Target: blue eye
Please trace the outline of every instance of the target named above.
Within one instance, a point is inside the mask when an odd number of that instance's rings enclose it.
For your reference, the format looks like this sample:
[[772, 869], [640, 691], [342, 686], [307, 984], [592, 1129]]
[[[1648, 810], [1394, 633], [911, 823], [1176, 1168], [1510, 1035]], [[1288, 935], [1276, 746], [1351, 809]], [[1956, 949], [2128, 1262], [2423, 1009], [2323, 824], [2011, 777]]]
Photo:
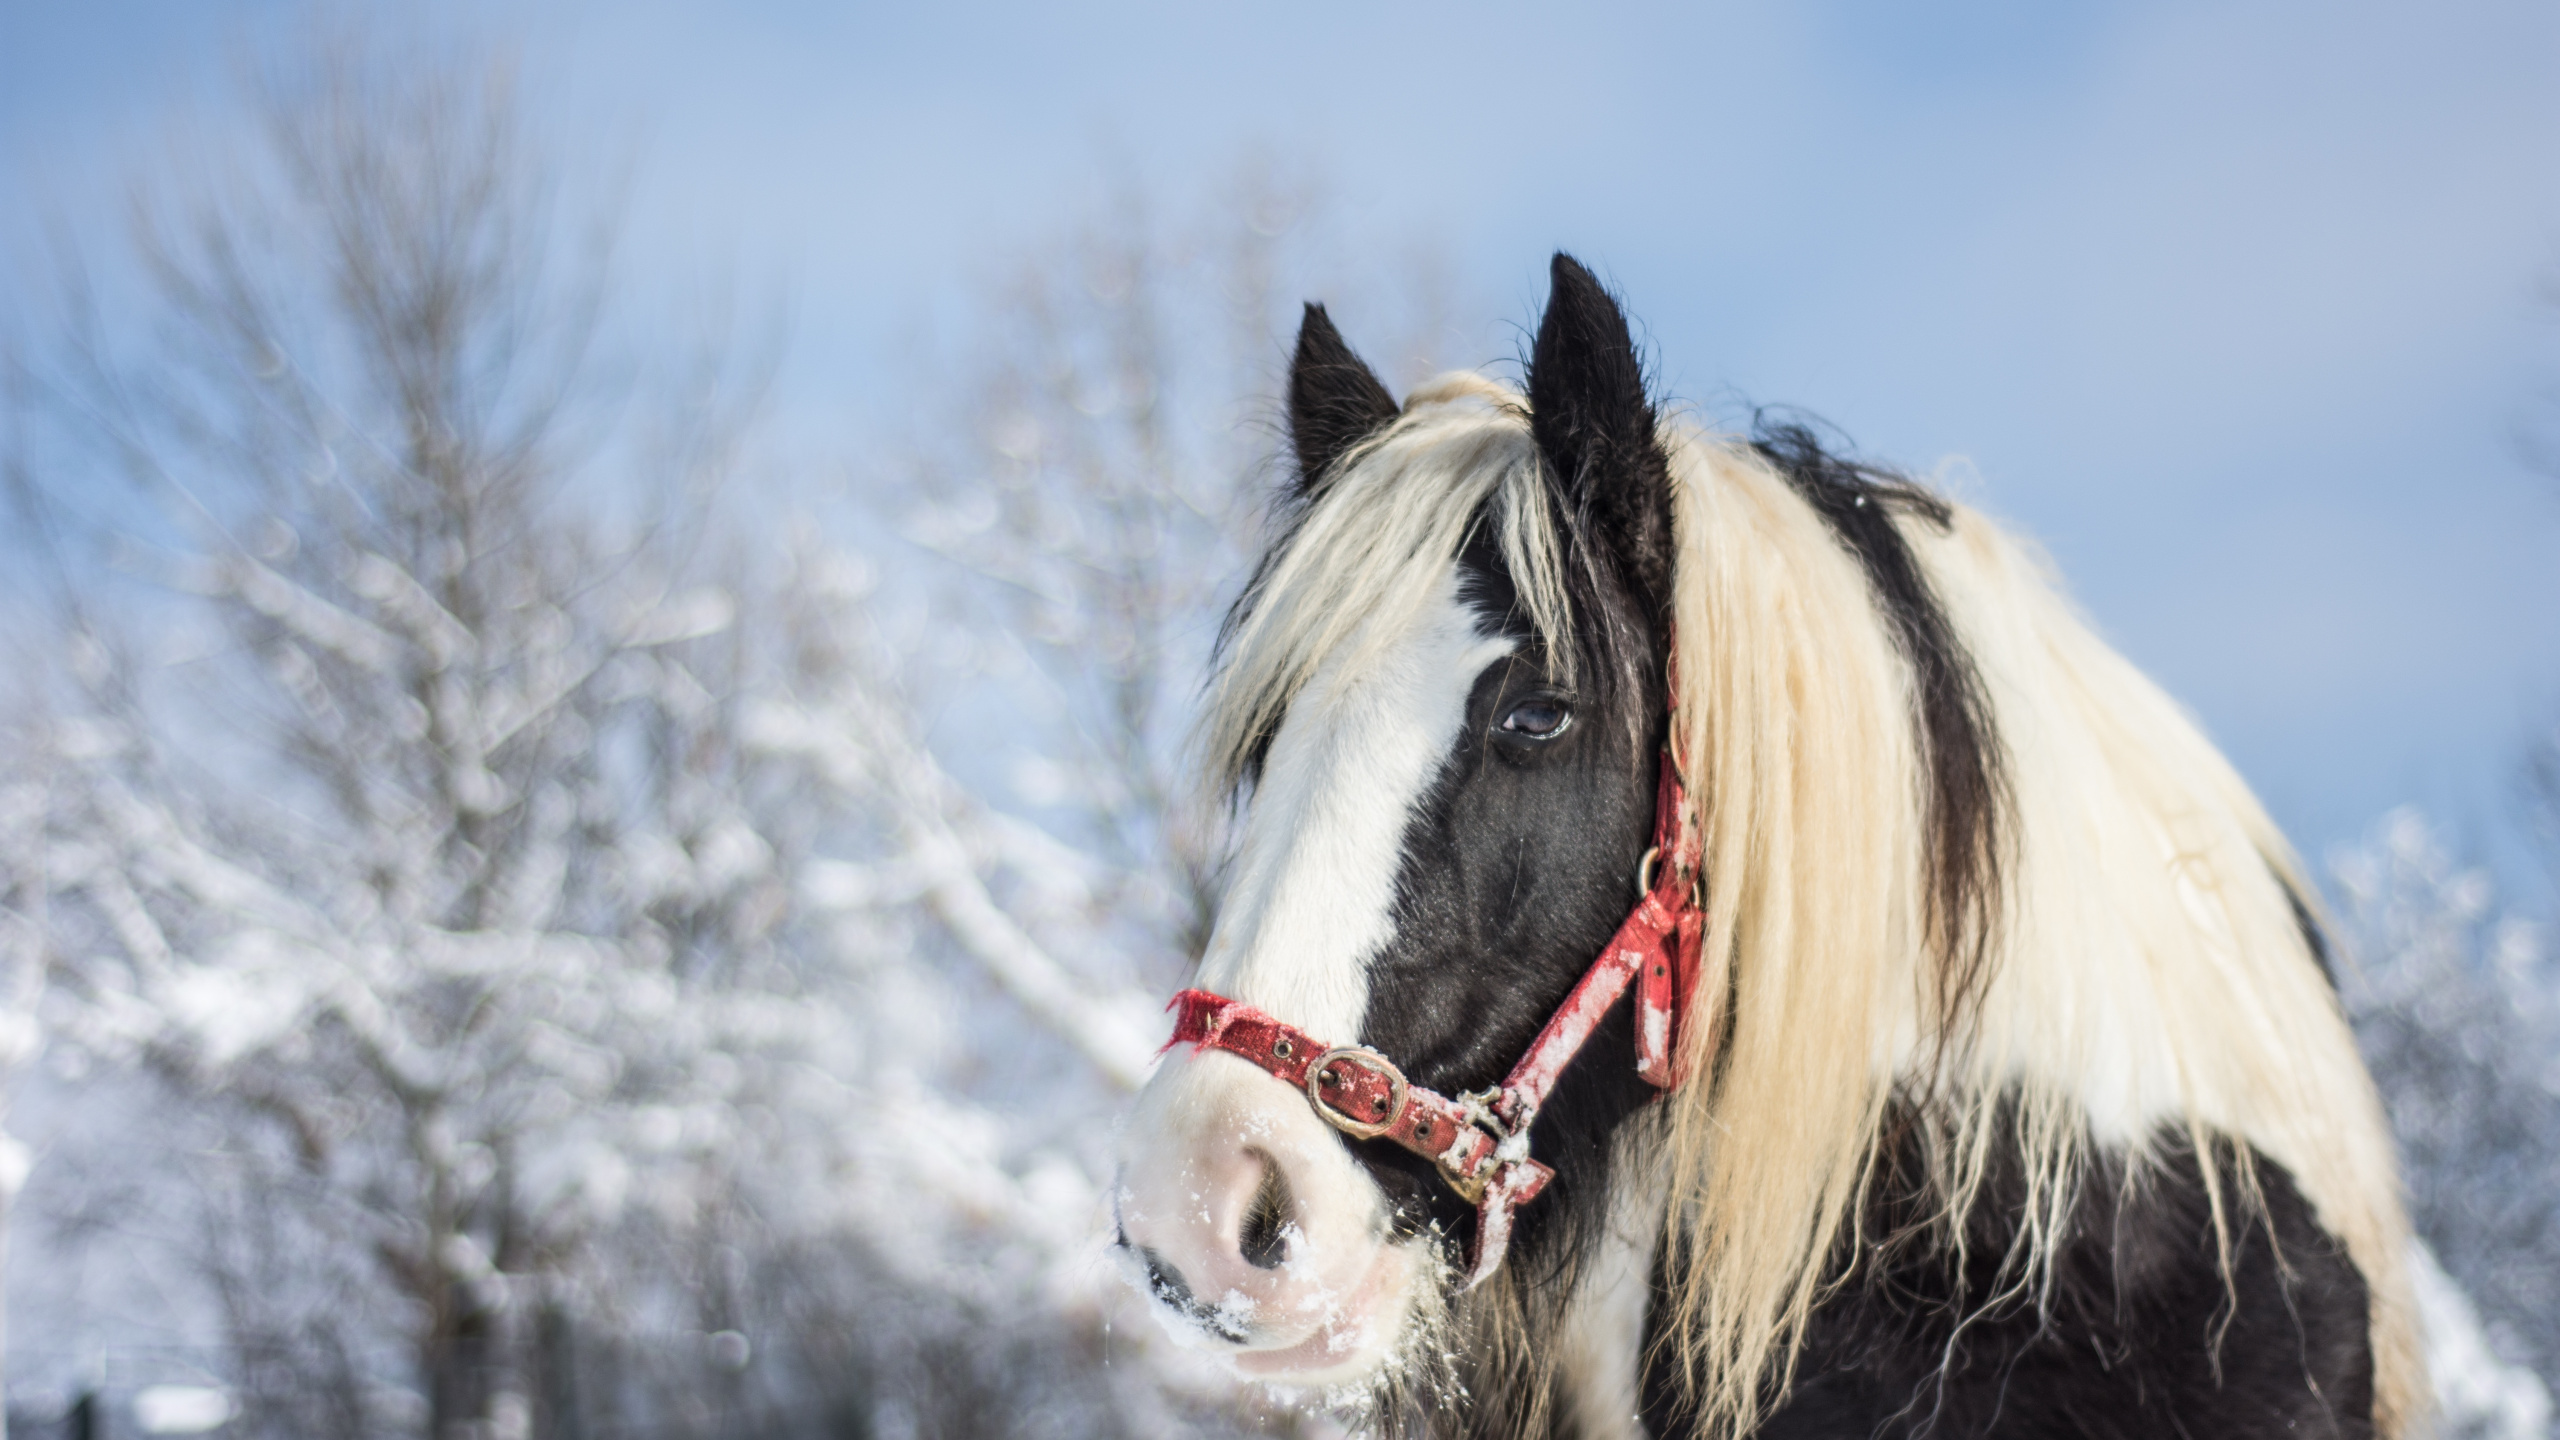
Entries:
[[1536, 697], [1520, 702], [1503, 719], [1499, 727], [1501, 733], [1522, 739], [1540, 741], [1555, 739], [1569, 727], [1573, 714], [1569, 705], [1555, 697]]

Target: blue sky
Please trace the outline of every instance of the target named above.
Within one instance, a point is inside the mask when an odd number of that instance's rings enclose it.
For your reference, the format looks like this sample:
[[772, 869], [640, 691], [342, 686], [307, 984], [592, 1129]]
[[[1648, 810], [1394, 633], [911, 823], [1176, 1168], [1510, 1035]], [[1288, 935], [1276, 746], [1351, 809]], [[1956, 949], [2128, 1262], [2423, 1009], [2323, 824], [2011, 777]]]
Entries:
[[[1425, 236], [1451, 253], [1465, 294], [1488, 296], [1485, 360], [1506, 356], [1538, 305], [1547, 253], [1570, 247], [1624, 290], [1674, 394], [1727, 414], [1741, 399], [1808, 406], [1878, 456], [1924, 470], [1955, 456], [1958, 491], [2044, 540], [2103, 629], [2200, 715], [2315, 857], [2399, 802], [2420, 801], [2519, 878], [2527, 868], [2508, 798], [2524, 741], [2560, 716], [2560, 483], [2522, 464], [2516, 436], [2559, 392], [2560, 155], [2560, 7], [2510, 0], [2411, 5], [1958, 3], [1535, 7], [1497, 4], [688, 6], [632, 0], [519, 9], [528, 88], [563, 126], [635, 157], [633, 271], [671, 286], [709, 262], [793, 297], [792, 426], [823, 434], [893, 374], [904, 343], [1000, 261], [1088, 204], [1110, 160], [1170, 196], [1210, 183], [1249, 145], [1322, 173], [1356, 233]], [[97, 228], [173, 113], [220, 126], [228, 54], [304, 20], [303, 0], [101, 0], [78, 6], [0, 5], [0, 227], [43, 207]], [[20, 305], [33, 279], [21, 265], [0, 276], [0, 308]]]

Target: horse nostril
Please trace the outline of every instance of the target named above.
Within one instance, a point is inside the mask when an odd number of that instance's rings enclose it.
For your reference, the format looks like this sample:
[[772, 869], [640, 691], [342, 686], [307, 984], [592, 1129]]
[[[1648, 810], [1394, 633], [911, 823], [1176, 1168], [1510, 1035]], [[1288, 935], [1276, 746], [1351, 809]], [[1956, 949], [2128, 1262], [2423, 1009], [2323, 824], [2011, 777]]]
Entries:
[[1198, 1307], [1181, 1273], [1169, 1264], [1153, 1249], [1141, 1248], [1139, 1252], [1150, 1291], [1155, 1298], [1180, 1311], [1189, 1312]]
[[1234, 1344], [1245, 1344], [1251, 1339], [1251, 1333], [1238, 1318], [1202, 1304], [1179, 1272], [1152, 1249], [1140, 1248], [1139, 1252], [1149, 1289], [1155, 1299], [1217, 1337]]
[[1286, 1231], [1290, 1196], [1281, 1168], [1265, 1156], [1261, 1181], [1239, 1228], [1238, 1250], [1247, 1263], [1264, 1270], [1277, 1268], [1286, 1257]]

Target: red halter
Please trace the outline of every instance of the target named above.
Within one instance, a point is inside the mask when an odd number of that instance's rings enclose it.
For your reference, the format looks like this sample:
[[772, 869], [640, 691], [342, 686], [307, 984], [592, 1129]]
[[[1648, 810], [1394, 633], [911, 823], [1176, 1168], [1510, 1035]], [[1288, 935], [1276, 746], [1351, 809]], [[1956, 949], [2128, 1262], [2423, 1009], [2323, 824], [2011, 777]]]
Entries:
[[1239, 1001], [1191, 988], [1173, 997], [1178, 1016], [1172, 1041], [1236, 1054], [1305, 1093], [1317, 1115], [1352, 1137], [1386, 1139], [1432, 1162], [1452, 1189], [1480, 1210], [1467, 1284], [1471, 1289], [1497, 1268], [1507, 1249], [1513, 1209], [1537, 1197], [1552, 1177], [1552, 1168], [1529, 1156], [1529, 1130], [1561, 1073], [1632, 979], [1636, 987], [1637, 1074], [1667, 1093], [1686, 1080], [1682, 1027], [1697, 982], [1703, 914], [1697, 903], [1700, 846], [1684, 784], [1667, 747], [1658, 779], [1655, 842], [1638, 871], [1641, 900], [1498, 1088], [1450, 1097], [1410, 1083], [1388, 1058], [1368, 1046], [1332, 1046]]

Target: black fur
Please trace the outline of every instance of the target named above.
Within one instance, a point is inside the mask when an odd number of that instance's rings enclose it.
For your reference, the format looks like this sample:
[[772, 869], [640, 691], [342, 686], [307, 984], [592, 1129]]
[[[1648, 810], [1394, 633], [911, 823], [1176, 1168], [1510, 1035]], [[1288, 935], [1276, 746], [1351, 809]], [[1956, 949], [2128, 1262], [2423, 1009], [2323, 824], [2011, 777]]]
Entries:
[[[1512, 657], [1478, 677], [1454, 751], [1409, 820], [1399, 866], [1394, 943], [1372, 962], [1362, 1040], [1388, 1053], [1417, 1081], [1450, 1094], [1498, 1083], [1632, 909], [1638, 865], [1653, 836], [1655, 772], [1668, 727], [1664, 669], [1670, 554], [1670, 478], [1625, 321], [1586, 270], [1559, 256], [1556, 287], [1531, 360], [1530, 405], [1571, 594], [1564, 655], [1540, 650], [1484, 516], [1459, 562], [1469, 603], [1516, 642]], [[1555, 1321], [1540, 1299], [1568, 1291], [1608, 1212], [1610, 1137], [1656, 1093], [1636, 1076], [1631, 1006], [1621, 1000], [1563, 1075], [1532, 1132], [1532, 1152], [1557, 1172], [1545, 1195], [1519, 1213], [1506, 1266], [1530, 1301], [1523, 1317], [1534, 1350], [1551, 1352]], [[1456, 1254], [1471, 1240], [1476, 1216], [1420, 1159], [1372, 1141], [1356, 1148], [1395, 1204], [1400, 1229], [1436, 1228]], [[1490, 1372], [1469, 1356], [1457, 1377], [1467, 1401], [1455, 1411], [1389, 1418], [1389, 1427], [1490, 1436], [1521, 1433], [1540, 1382], [1536, 1374]], [[1562, 733], [1540, 743], [1502, 732], [1503, 718], [1525, 701], [1564, 701], [1576, 717]]]
[[[1371, 1003], [1361, 1033], [1422, 1083], [1450, 1094], [1499, 1082], [1633, 907], [1636, 870], [1652, 836], [1655, 765], [1667, 728], [1664, 655], [1671, 555], [1669, 474], [1628, 327], [1616, 304], [1585, 268], [1560, 253], [1529, 371], [1531, 426], [1545, 462], [1571, 590], [1570, 656], [1540, 653], [1486, 522], [1460, 560], [1471, 602], [1518, 643], [1511, 659], [1481, 676], [1470, 698], [1467, 725], [1442, 773], [1409, 822], [1399, 877], [1395, 944], [1371, 966]], [[1580, 1218], [1604, 1213], [1608, 1135], [1653, 1093], [1634, 1074], [1632, 1023], [1624, 1001], [1565, 1073], [1533, 1133], [1533, 1152], [1559, 1171], [1547, 1194], [1520, 1215], [1511, 1260], [1528, 1275], [1571, 1265]], [[1474, 1216], [1418, 1159], [1374, 1143], [1366, 1154], [1410, 1224], [1437, 1223], [1454, 1238], [1467, 1234]], [[1512, 707], [1534, 696], [1564, 701], [1577, 719], [1554, 740], [1526, 743], [1498, 731]], [[1453, 978], [1466, 1002], [1449, 1004]]]
[[1658, 439], [1656, 412], [1648, 398], [1642, 366], [1620, 306], [1587, 268], [1560, 251], [1551, 261], [1551, 295], [1536, 337], [1526, 377], [1533, 436], [1559, 484], [1564, 500], [1617, 578], [1642, 601], [1657, 635], [1667, 633], [1674, 560], [1668, 462]]
[[[1447, 764], [1408, 822], [1393, 920], [1398, 941], [1373, 962], [1363, 1040], [1392, 1056], [1416, 1082], [1450, 1094], [1499, 1082], [1627, 916], [1653, 823], [1653, 763], [1665, 731], [1660, 683], [1624, 695], [1618, 703], [1650, 723], [1617, 724], [1618, 715], [1585, 711], [1555, 740], [1524, 743], [1497, 731], [1504, 716], [1526, 699], [1555, 696], [1582, 702], [1534, 647], [1493, 547], [1480, 541], [1462, 561], [1474, 598], [1522, 647], [1478, 679], [1468, 703], [1467, 722]], [[1520, 1214], [1513, 1261], [1532, 1268], [1562, 1264], [1540, 1233], [1557, 1217], [1602, 1204], [1608, 1135], [1654, 1093], [1636, 1077], [1631, 1015], [1623, 1001], [1568, 1068], [1532, 1135], [1534, 1153], [1559, 1171], [1546, 1195]], [[1468, 1234], [1474, 1216], [1421, 1161], [1398, 1148], [1374, 1143], [1363, 1150], [1410, 1226], [1436, 1222], [1453, 1238]]]
[[[1495, 548], [1481, 533], [1461, 562], [1472, 600], [1521, 646], [1477, 679], [1453, 755], [1408, 822], [1399, 869], [1393, 943], [1373, 961], [1362, 1039], [1393, 1057], [1415, 1081], [1450, 1095], [1499, 1083], [1627, 915], [1635, 900], [1635, 875], [1652, 834], [1654, 765], [1667, 729], [1659, 665], [1628, 683], [1574, 690], [1552, 658], [1537, 652]], [[1551, 1353], [1558, 1316], [1548, 1298], [1569, 1292], [1608, 1215], [1611, 1136], [1657, 1093], [1636, 1076], [1632, 1006], [1620, 1000], [1565, 1070], [1532, 1132], [1532, 1153], [1557, 1172], [1543, 1195], [1518, 1213], [1506, 1266], [1529, 1299], [1523, 1318], [1534, 1349]], [[1383, 1432], [1483, 1437], [1523, 1436], [1543, 1376], [1486, 1367], [1487, 1355], [1465, 1354], [1455, 1379], [1463, 1404], [1383, 1417]], [[1392, 1202], [1399, 1233], [1435, 1228], [1456, 1258], [1472, 1238], [1477, 1216], [1421, 1159], [1375, 1140], [1353, 1147]], [[1551, 742], [1522, 743], [1497, 731], [1514, 705], [1558, 695], [1577, 701], [1577, 720]], [[1587, 657], [1579, 672], [1588, 679], [1605, 671]]]
[[1952, 516], [1943, 501], [1896, 474], [1836, 456], [1823, 448], [1809, 424], [1764, 422], [1757, 427], [1755, 444], [1859, 560], [1913, 674], [1917, 729], [1928, 785], [1930, 927], [1940, 966], [1938, 1034], [1952, 1037], [1988, 983], [1988, 949], [2000, 907], [2007, 794], [2004, 754], [1977, 671], [1901, 529], [1903, 515], [1945, 530]]
[[1302, 499], [1318, 492], [1344, 454], [1397, 419], [1399, 407], [1387, 388], [1345, 342], [1321, 304], [1308, 303], [1305, 309], [1291, 368], [1288, 395], [1289, 430], [1298, 461], [1297, 493]]
[[[2121, 1158], [2103, 1158], [2084, 1179], [2070, 1237], [2060, 1251], [2049, 1297], [2010, 1295], [2002, 1267], [2024, 1205], [2023, 1177], [2012, 1150], [1989, 1180], [1961, 1262], [1932, 1230], [1936, 1209], [1913, 1141], [1892, 1154], [1863, 1216], [1868, 1248], [1845, 1258], [1845, 1276], [1813, 1318], [1793, 1389], [1755, 1434], [1763, 1440], [1824, 1437], [2150, 1440], [2154, 1437], [2366, 1437], [2372, 1434], [2373, 1381], [2364, 1279], [2280, 1167], [2260, 1154], [2252, 1158], [2266, 1200], [2263, 1215], [2242, 1212], [2234, 1199], [2240, 1176], [2227, 1142], [2214, 1143], [2233, 1233], [2232, 1285], [2217, 1273], [2217, 1243], [2197, 1155], [2180, 1132], [2165, 1131], [2156, 1138], [2157, 1163], [2127, 1180]], [[1645, 1421], [1659, 1440], [1694, 1432], [1666, 1373], [1648, 1374]]]

